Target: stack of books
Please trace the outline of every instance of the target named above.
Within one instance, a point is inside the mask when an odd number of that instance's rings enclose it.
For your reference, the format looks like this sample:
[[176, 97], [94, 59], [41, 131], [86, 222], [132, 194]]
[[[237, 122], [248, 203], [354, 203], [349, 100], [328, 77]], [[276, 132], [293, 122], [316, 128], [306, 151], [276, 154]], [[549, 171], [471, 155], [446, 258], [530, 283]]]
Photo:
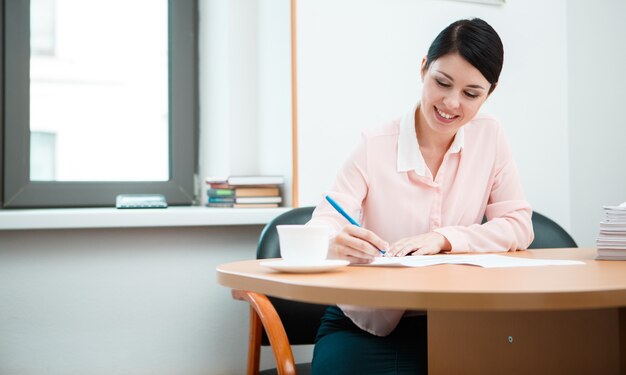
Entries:
[[207, 177], [205, 181], [208, 187], [207, 192], [208, 201], [206, 206], [213, 207], [254, 208], [265, 208], [278, 207], [282, 202], [281, 187], [284, 183], [284, 178], [280, 176], [256, 175], [252, 176]]
[[613, 260], [626, 260], [626, 202], [618, 206], [604, 206], [605, 214], [605, 220], [600, 223], [600, 231], [597, 240], [597, 255], [596, 259]]

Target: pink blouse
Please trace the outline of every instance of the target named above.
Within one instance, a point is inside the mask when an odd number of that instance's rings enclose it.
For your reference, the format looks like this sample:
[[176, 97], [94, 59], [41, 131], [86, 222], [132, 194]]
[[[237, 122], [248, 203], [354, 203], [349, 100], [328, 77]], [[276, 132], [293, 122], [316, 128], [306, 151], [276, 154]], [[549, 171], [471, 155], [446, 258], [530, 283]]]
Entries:
[[[332, 188], [326, 192], [350, 214], [361, 213], [361, 224], [391, 244], [402, 238], [435, 231], [445, 236], [451, 244], [453, 252], [504, 252], [527, 248], [534, 238], [531, 220], [531, 208], [525, 198], [516, 167], [499, 122], [492, 116], [479, 114], [458, 131], [434, 179], [421, 154], [415, 132], [414, 117], [418, 104], [405, 115], [379, 128], [363, 132], [361, 142], [340, 170]], [[393, 330], [405, 312], [401, 310], [377, 309], [346, 305], [340, 305], [345, 314], [359, 327], [375, 335], [385, 336]], [[335, 235], [348, 222], [324, 200], [317, 207], [309, 224], [328, 225]], [[481, 225], [484, 214], [489, 221]]]

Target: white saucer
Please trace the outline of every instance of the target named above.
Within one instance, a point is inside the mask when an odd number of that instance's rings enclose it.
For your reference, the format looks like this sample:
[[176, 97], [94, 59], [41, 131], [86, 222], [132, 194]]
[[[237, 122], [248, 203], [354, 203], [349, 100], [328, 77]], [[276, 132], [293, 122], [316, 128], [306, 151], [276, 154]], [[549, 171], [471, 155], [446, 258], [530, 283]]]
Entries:
[[324, 272], [346, 266], [349, 264], [349, 260], [325, 260], [319, 263], [307, 264], [291, 264], [284, 260], [280, 259], [281, 260], [262, 261], [259, 265], [283, 272], [298, 273], [307, 273]]

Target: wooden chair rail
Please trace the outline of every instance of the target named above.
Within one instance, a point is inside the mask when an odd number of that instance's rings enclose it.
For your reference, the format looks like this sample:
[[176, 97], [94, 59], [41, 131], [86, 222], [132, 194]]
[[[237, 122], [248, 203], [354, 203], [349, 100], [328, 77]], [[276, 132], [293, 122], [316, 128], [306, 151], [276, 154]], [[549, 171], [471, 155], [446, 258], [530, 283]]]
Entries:
[[265, 295], [257, 293], [240, 290], [232, 290], [232, 295], [234, 299], [245, 301], [250, 304], [250, 326], [248, 352], [247, 375], [259, 375], [259, 369], [260, 351], [262, 330], [264, 329], [268, 337], [274, 356], [277, 370], [279, 375], [297, 375], [295, 363], [288, 338], [279, 316], [276, 311], [271, 302]]

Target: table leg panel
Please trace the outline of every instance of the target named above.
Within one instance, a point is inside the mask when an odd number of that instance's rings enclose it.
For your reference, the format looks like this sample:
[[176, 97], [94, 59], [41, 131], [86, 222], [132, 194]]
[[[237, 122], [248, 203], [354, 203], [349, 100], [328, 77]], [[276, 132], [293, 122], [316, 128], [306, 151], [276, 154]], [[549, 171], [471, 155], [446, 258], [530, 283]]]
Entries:
[[582, 374], [619, 374], [624, 365], [624, 347], [619, 345], [624, 339], [626, 328], [620, 321], [626, 323], [626, 309], [604, 309], [600, 310], [529, 312], [454, 312], [428, 311], [428, 346], [429, 374]]

